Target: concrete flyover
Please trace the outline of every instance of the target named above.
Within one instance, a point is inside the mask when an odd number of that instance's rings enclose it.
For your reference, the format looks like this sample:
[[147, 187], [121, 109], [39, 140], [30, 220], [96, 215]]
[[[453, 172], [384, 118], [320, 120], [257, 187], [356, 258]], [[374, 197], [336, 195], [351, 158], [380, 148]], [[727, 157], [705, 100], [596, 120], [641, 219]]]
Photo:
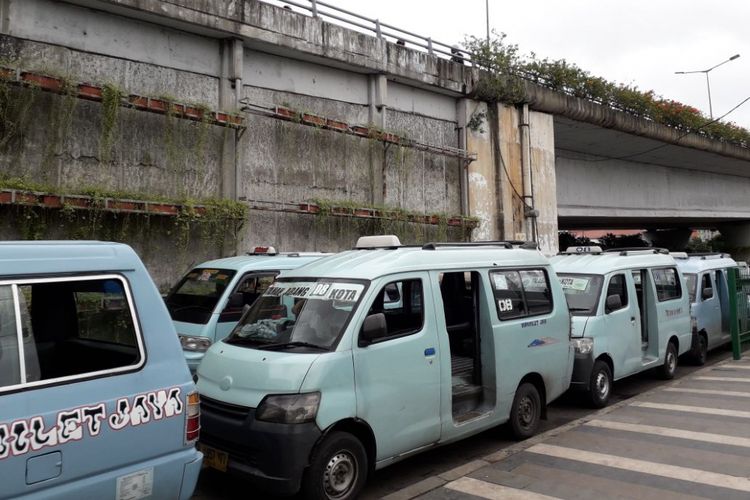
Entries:
[[[614, 227], [662, 228], [720, 227], [728, 234], [750, 237], [750, 213], [744, 200], [749, 191], [750, 150], [691, 134], [687, 135], [597, 104], [529, 85], [529, 103], [517, 106], [476, 101], [472, 96], [479, 74], [476, 69], [382, 35], [363, 33], [299, 10], [291, 11], [256, 0], [23, 0], [0, 0], [0, 58], [17, 68], [65, 75], [74, 81], [117, 85], [124, 95], [165, 96], [177, 103], [201, 103], [210, 109], [237, 112], [247, 109], [242, 132], [210, 126], [199, 138], [191, 124], [172, 126], [162, 118], [127, 107], [118, 114], [111, 155], [101, 156], [102, 105], [84, 101], [73, 108], [66, 131], [52, 129], [61, 97], [46, 95], [32, 102], [32, 114], [47, 118], [25, 122], [24, 140], [16, 149], [0, 151], [2, 174], [41, 181], [69, 194], [79, 186], [170, 197], [232, 199], [248, 204], [249, 215], [233, 246], [217, 250], [205, 244], [206, 239], [187, 235], [179, 265], [168, 252], [147, 250], [174, 246], [168, 230], [138, 238], [120, 231], [121, 238], [138, 248], [159, 285], [166, 285], [191, 263], [264, 243], [290, 250], [337, 250], [349, 247], [361, 231], [400, 230], [406, 241], [465, 237], [457, 233], [445, 233], [435, 221], [454, 215], [479, 217], [473, 239], [537, 239], [546, 253], [557, 252], [557, 228]], [[425, 215], [422, 223], [391, 221], [387, 224], [311, 223], [311, 214], [288, 209], [315, 198], [346, 205], [383, 205]], [[281, 120], [277, 109], [286, 108], [360, 133], [339, 134], [331, 127], [310, 126], [309, 120]], [[13, 211], [0, 207], [0, 234], [5, 238], [20, 237]]]

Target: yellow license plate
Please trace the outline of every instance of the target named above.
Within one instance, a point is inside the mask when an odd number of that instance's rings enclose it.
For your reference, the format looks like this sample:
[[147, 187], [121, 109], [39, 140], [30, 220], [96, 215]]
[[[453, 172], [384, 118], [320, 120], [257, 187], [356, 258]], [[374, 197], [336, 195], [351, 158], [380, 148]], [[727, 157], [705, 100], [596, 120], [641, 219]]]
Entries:
[[199, 444], [198, 449], [204, 454], [203, 463], [208, 466], [223, 472], [226, 472], [228, 463], [229, 455], [225, 452], [203, 444]]

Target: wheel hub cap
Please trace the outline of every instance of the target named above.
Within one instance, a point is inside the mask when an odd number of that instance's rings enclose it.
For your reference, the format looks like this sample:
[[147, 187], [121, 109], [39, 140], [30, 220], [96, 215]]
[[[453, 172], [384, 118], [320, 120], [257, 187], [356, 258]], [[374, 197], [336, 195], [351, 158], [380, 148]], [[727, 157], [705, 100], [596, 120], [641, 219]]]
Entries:
[[324, 479], [324, 485], [325, 491], [328, 497], [333, 499], [342, 497], [347, 494], [355, 483], [357, 478], [357, 467], [355, 459], [348, 453], [344, 452], [340, 452], [332, 456], [325, 468]]
[[518, 415], [519, 415], [520, 424], [525, 427], [529, 427], [533, 423], [535, 414], [535, 410], [534, 405], [530, 397], [523, 397], [520, 402], [519, 407]]
[[599, 373], [596, 377], [595, 382], [595, 388], [599, 396], [603, 398], [608, 394], [609, 390], [609, 381], [607, 377], [603, 373]]

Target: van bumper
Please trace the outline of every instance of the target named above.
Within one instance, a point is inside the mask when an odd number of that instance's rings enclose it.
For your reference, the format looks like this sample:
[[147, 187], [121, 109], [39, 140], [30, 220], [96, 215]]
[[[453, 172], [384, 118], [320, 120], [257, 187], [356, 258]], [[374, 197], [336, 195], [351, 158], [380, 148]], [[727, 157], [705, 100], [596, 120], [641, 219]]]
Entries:
[[575, 353], [573, 371], [570, 388], [576, 391], [588, 391], [589, 389], [590, 378], [594, 363], [593, 352], [589, 352], [588, 354], [583, 354]]
[[231, 413], [223, 410], [222, 403], [203, 397], [201, 401], [201, 444], [229, 453], [227, 472], [242, 476], [266, 491], [279, 495], [290, 495], [299, 491], [303, 473], [308, 465], [312, 450], [322, 433], [314, 422], [302, 424], [284, 424], [264, 422], [255, 420], [255, 408], [244, 408], [241, 415], [234, 406]]

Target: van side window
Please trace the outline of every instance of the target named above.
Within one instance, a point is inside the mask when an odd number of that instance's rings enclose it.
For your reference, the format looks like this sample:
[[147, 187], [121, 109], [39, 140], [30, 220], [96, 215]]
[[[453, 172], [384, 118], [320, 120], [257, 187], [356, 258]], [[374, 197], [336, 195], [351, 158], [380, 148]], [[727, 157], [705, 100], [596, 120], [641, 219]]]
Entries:
[[0, 387], [19, 384], [21, 380], [20, 360], [18, 342], [17, 327], [12, 290], [11, 286], [0, 286]]
[[[422, 329], [424, 320], [422, 280], [418, 279], [411, 279], [388, 283], [380, 290], [367, 314], [385, 313], [387, 328], [387, 335], [384, 340], [416, 333]], [[399, 291], [399, 301], [393, 301], [394, 289]]]
[[627, 307], [628, 303], [628, 297], [626, 283], [624, 274], [618, 274], [611, 277], [609, 282], [605, 299], [614, 295], [619, 296], [621, 303], [621, 307], [608, 312], [611, 312]]
[[657, 296], [658, 301], [665, 301], [679, 298], [682, 296], [682, 292], [676, 268], [661, 268], [651, 270], [656, 288]]
[[[123, 282], [115, 278], [94, 279], [46, 282], [18, 285], [22, 324], [28, 322], [29, 336], [34, 340], [24, 349], [27, 360], [32, 356], [37, 360], [39, 373], [36, 379], [45, 380], [68, 376], [79, 375], [137, 365], [142, 358], [132, 312], [126, 295]], [[28, 320], [22, 321], [27, 314]]]
[[[704, 273], [702, 277], [701, 284], [701, 294], [702, 300], [708, 300], [713, 298], [714, 294], [712, 285], [711, 280], [711, 273]], [[703, 296], [703, 290], [710, 290], [710, 295]]]
[[494, 271], [490, 273], [499, 319], [504, 320], [548, 313], [552, 311], [552, 302], [548, 277], [546, 271], [539, 269], [517, 271], [513, 270]]

